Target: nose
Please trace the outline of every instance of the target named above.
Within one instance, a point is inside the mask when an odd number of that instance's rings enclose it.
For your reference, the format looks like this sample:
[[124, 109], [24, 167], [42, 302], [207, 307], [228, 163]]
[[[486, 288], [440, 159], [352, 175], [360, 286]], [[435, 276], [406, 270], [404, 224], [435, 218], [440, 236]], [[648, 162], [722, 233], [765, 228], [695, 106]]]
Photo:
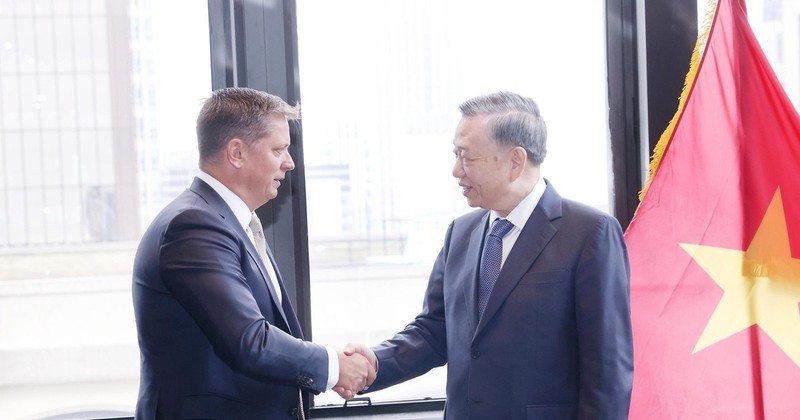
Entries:
[[282, 169], [287, 172], [292, 170], [295, 168], [295, 164], [291, 156], [287, 151], [286, 153], [286, 157], [283, 162]]
[[462, 163], [461, 164], [461, 159], [457, 158], [456, 157], [452, 171], [452, 175], [457, 178], [463, 178], [465, 175]]

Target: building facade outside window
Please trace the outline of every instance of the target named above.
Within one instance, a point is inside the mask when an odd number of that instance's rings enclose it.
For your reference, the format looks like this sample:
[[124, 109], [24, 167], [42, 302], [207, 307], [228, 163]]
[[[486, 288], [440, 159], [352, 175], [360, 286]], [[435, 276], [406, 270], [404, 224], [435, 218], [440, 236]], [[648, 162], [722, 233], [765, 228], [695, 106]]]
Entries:
[[[194, 122], [202, 100], [211, 91], [207, 5], [193, 1], [113, 0], [0, 0], [0, 419], [45, 418], [71, 414], [78, 418], [132, 415], [138, 389], [139, 357], [130, 291], [133, 255], [143, 229], [162, 207], [189, 184], [197, 168]], [[180, 19], [180, 31], [175, 31], [175, 19]]]

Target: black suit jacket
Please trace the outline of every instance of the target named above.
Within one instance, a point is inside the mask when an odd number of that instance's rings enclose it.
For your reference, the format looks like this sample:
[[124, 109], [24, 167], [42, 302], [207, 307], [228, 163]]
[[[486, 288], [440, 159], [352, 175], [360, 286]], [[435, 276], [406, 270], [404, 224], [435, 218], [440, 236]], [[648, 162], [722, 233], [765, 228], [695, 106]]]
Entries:
[[228, 206], [212, 188], [200, 179], [195, 179], [191, 186], [164, 209], [155, 219], [142, 238], [135, 257], [133, 279], [133, 301], [141, 355], [141, 377], [136, 419], [175, 419], [182, 418], [225, 419], [281, 419], [295, 418], [299, 389], [316, 393], [324, 390], [328, 377], [328, 356], [324, 347], [305, 341], [285, 290], [282, 306], [276, 299], [263, 262], [248, 236]]
[[379, 360], [379, 375], [369, 391], [378, 390], [422, 374], [434, 367], [447, 363], [447, 388], [446, 419], [627, 419], [632, 383], [633, 363], [629, 297], [629, 264], [622, 232], [617, 220], [593, 208], [561, 198], [549, 184], [542, 197], [522, 230], [501, 271], [482, 318], [477, 313], [477, 282], [480, 257], [488, 220], [488, 211], [477, 210], [455, 220], [449, 227], [444, 244], [431, 273], [422, 312], [405, 330], [374, 348]]

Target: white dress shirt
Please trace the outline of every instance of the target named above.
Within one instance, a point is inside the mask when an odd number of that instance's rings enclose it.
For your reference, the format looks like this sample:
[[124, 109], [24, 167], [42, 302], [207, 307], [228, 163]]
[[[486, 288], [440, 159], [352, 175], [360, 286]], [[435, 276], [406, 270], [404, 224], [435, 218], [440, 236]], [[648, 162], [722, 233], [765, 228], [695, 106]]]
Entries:
[[[514, 225], [510, 232], [504, 236], [503, 241], [501, 267], [504, 264], [522, 229], [525, 225], [542, 196], [546, 188], [546, 184], [541, 176], [530, 193], [509, 213], [506, 219]], [[490, 211], [489, 227], [492, 223], [496, 218], [502, 218], [495, 210]], [[485, 235], [488, 235], [489, 229]]]

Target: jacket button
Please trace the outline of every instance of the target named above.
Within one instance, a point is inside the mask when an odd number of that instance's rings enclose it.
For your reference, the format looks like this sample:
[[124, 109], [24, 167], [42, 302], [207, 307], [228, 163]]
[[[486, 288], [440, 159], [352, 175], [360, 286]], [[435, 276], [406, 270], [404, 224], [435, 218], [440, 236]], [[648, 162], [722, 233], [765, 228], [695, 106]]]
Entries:
[[475, 359], [479, 358], [481, 354], [481, 352], [477, 350], [474, 350], [472, 353], [472, 358]]

